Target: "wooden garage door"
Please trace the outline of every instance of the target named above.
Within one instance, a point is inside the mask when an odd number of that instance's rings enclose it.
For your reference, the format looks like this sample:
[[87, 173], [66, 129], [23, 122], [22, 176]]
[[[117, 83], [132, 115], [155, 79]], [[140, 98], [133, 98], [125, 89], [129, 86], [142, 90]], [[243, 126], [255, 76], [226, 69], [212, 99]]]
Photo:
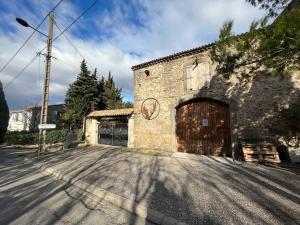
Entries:
[[202, 99], [200, 100], [196, 100], [182, 105], [177, 108], [176, 119], [176, 125], [177, 145], [178, 151], [192, 153], [209, 155], [220, 156], [224, 155], [231, 156], [230, 145], [230, 122], [229, 109], [228, 105], [212, 100]]

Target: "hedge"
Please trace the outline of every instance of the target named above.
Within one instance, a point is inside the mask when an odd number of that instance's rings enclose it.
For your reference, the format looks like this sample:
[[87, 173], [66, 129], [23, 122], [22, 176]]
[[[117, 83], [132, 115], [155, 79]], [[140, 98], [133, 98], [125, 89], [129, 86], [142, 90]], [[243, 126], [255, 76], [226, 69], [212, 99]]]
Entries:
[[[37, 144], [38, 142], [38, 136], [39, 136], [38, 132], [34, 132], [23, 131], [19, 132], [7, 132], [5, 136], [5, 143], [8, 145], [26, 145]], [[46, 143], [48, 144], [61, 143], [65, 142], [68, 130], [64, 129], [62, 130], [55, 130], [47, 131], [46, 136]], [[77, 132], [74, 133], [78, 133], [78, 130]], [[82, 135], [77, 135], [80, 136]]]
[[38, 133], [22, 131], [20, 132], [7, 132], [5, 136], [5, 143], [8, 145], [25, 145], [36, 144], [38, 140]]

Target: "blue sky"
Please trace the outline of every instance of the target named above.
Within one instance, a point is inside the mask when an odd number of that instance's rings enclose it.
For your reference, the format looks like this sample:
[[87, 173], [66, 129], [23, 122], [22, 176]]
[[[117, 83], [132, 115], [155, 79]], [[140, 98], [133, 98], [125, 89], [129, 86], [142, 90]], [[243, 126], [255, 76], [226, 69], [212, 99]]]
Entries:
[[[66, 33], [67, 37], [75, 44], [88, 63], [91, 69], [97, 67], [100, 75], [107, 76], [109, 71], [111, 71], [118, 85], [123, 90], [122, 95], [127, 100], [133, 100], [133, 83], [131, 66], [146, 61], [215, 41], [218, 36], [218, 30], [227, 19], [234, 19], [234, 30], [235, 34], [247, 31], [250, 24], [254, 19], [258, 19], [263, 16], [264, 12], [251, 6], [243, 0], [133, 0], [98, 0], [97, 4]], [[36, 26], [48, 12], [60, 0], [0, 0], [0, 68], [8, 60], [30, 34], [31, 30], [18, 25], [15, 21], [15, 17], [20, 17], [29, 22], [32, 26]], [[53, 59], [51, 75], [50, 104], [62, 103], [69, 84], [73, 82], [76, 78], [82, 58], [63, 36], [54, 43], [53, 54], [57, 59]], [[10, 109], [22, 108], [28, 104], [40, 105], [42, 81], [44, 73], [44, 58], [37, 58], [31, 66], [11, 85], [4, 90]], [[31, 40], [15, 59], [0, 75], [0, 79], [4, 86], [27, 64], [37, 51], [45, 46], [46, 42], [45, 38], [36, 33]], [[68, 26], [84, 10], [92, 4], [95, 0], [64, 0], [62, 4], [54, 11], [55, 19], [58, 25], [63, 28]], [[39, 30], [47, 34], [48, 21], [47, 19]], [[60, 33], [55, 28], [55, 36]]]

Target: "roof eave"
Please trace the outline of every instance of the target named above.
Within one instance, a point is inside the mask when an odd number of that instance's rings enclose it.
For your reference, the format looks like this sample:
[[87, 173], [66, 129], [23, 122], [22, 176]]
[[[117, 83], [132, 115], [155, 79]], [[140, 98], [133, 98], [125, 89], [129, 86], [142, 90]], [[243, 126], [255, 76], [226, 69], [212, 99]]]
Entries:
[[160, 58], [156, 59], [143, 63], [133, 66], [131, 68], [133, 71], [150, 66], [160, 63], [165, 62], [171, 61], [176, 59], [191, 55], [192, 55], [203, 52], [209, 50], [214, 44], [215, 46], [215, 42], [195, 48], [183, 51], [170, 55]]

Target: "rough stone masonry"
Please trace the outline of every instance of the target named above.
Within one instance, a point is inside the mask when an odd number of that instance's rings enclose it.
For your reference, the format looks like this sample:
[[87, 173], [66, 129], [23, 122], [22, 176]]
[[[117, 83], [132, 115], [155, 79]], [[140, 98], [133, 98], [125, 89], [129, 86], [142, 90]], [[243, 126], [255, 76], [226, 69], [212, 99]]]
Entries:
[[[176, 129], [176, 106], [180, 103], [198, 97], [204, 97], [214, 99], [228, 104], [230, 111], [230, 119], [231, 145], [234, 150], [239, 140], [248, 139], [279, 138], [277, 131], [283, 129], [285, 123], [280, 117], [282, 110], [287, 109], [299, 99], [300, 93], [300, 73], [297, 71], [283, 77], [274, 76], [262, 73], [256, 76], [252, 76], [244, 69], [226, 78], [216, 72], [216, 65], [211, 61], [209, 49], [211, 45], [193, 49], [141, 64], [132, 67], [134, 74], [134, 101], [133, 128], [132, 136], [130, 139], [129, 147], [154, 149], [177, 152]], [[142, 103], [149, 98], [155, 98], [159, 103], [159, 114], [155, 119], [149, 120], [142, 115]], [[288, 129], [285, 134], [289, 134]]]

